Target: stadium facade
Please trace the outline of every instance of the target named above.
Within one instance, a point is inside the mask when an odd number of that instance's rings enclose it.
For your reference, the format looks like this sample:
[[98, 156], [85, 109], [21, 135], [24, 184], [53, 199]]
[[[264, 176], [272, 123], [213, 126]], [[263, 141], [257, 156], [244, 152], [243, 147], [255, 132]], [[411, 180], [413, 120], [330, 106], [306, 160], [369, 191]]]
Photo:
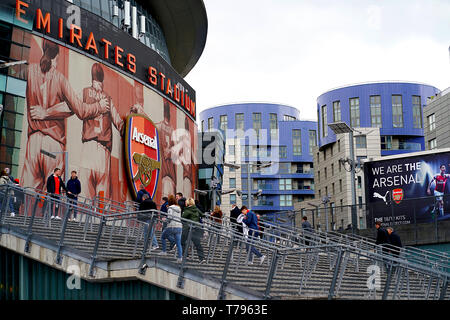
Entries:
[[[99, 0], [75, 1], [5, 0], [0, 5], [0, 37], [2, 41], [0, 52], [0, 103], [3, 107], [1, 115], [0, 168], [11, 167], [13, 176], [19, 178], [21, 186], [44, 189], [46, 179], [57, 166], [64, 172], [77, 171], [83, 185], [81, 195], [89, 198], [101, 196], [122, 202], [133, 198], [133, 193], [142, 183], [157, 198], [180, 191], [191, 197], [197, 182], [197, 171], [194, 159], [197, 147], [196, 104], [196, 91], [183, 79], [195, 65], [202, 53], [206, 42], [207, 18], [205, 6], [202, 0], [181, 0], [115, 1]], [[131, 150], [138, 150], [142, 156], [136, 158]], [[125, 155], [126, 149], [133, 154]]]

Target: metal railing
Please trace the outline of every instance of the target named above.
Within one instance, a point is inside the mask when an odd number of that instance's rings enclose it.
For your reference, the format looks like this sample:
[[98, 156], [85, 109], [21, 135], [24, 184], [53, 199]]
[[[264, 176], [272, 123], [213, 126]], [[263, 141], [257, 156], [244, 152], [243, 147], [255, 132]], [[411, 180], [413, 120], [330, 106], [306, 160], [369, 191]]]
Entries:
[[[149, 246], [153, 233], [159, 234], [167, 219], [178, 222], [183, 228], [182, 258], [178, 265], [178, 287], [183, 288], [187, 266], [210, 272], [208, 268], [204, 269], [198, 260], [199, 253], [195, 244], [200, 242], [203, 247], [203, 257], [207, 265], [213, 264], [215, 275], [220, 281], [218, 299], [225, 299], [226, 287], [232, 283], [238, 285], [245, 281], [250, 267], [252, 276], [251, 283], [245, 286], [252, 288], [266, 299], [286, 295], [313, 295], [319, 292], [330, 299], [350, 297], [352, 288], [357, 288], [355, 295], [365, 294], [364, 298], [376, 298], [377, 282], [372, 286], [367, 285], [368, 277], [363, 268], [374, 266], [382, 270], [378, 291], [383, 293], [377, 298], [386, 299], [406, 298], [433, 299], [447, 299], [447, 290], [449, 277], [447, 256], [433, 251], [401, 249], [400, 255], [395, 255], [395, 248], [388, 252], [367, 239], [357, 236], [334, 233], [312, 232], [260, 222], [263, 229], [261, 237], [247, 237], [237, 231], [237, 225], [225, 216], [219, 225], [206, 214], [202, 224], [181, 218], [170, 217], [165, 213], [156, 210], [144, 211], [127, 210], [127, 206], [109, 200], [81, 199], [75, 204], [66, 199], [29, 189], [25, 189], [12, 185], [0, 186], [0, 227], [20, 228], [26, 235], [25, 252], [29, 252], [34, 236], [41, 236], [54, 241], [57, 249], [56, 263], [62, 264], [64, 246], [68, 246], [89, 255], [90, 268], [89, 275], [94, 278], [98, 261], [119, 258], [139, 260], [138, 273], [145, 274], [148, 258], [156, 256], [171, 263], [176, 259], [172, 255], [160, 256]], [[267, 258], [258, 266], [252, 264], [252, 246]], [[21, 198], [15, 218], [7, 216], [10, 201], [17, 202], [17, 198]], [[59, 210], [61, 220], [50, 219], [55, 210]], [[77, 209], [77, 221], [68, 220]]]

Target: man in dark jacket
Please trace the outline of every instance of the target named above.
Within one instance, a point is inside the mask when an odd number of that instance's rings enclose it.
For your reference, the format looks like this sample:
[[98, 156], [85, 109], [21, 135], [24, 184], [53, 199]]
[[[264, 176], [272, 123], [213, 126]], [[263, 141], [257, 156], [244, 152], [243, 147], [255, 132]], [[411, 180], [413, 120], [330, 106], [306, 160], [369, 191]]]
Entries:
[[386, 244], [390, 243], [389, 242], [387, 230], [382, 227], [380, 222], [376, 222], [375, 225], [376, 230], [377, 228], [377, 233], [376, 244], [378, 245], [380, 245], [384, 248], [382, 250], [384, 254], [385, 253], [388, 251], [385, 248]]
[[[249, 210], [248, 210], [246, 206], [241, 207], [241, 213], [245, 215], [243, 222], [247, 225], [249, 229], [248, 234], [249, 239], [254, 241], [257, 239], [258, 235], [258, 228], [257, 217], [254, 213]], [[262, 265], [266, 257], [266, 256], [261, 254], [252, 244], [251, 246], [249, 258], [249, 264], [252, 264], [252, 257], [253, 252], [259, 259], [260, 257], [260, 264]], [[246, 249], [249, 250], [249, 244], [247, 244]]]
[[232, 204], [232, 209], [230, 212], [230, 219], [232, 224], [232, 228], [241, 235], [243, 234], [243, 231], [242, 224], [237, 222], [237, 219], [241, 213], [241, 210], [235, 205], [237, 204]]
[[394, 256], [399, 257], [401, 248], [402, 248], [402, 245], [401, 240], [398, 234], [395, 232], [394, 231], [392, 227], [388, 227], [387, 230], [389, 242], [389, 252]]
[[[77, 174], [76, 170], [71, 172], [71, 177], [67, 182], [67, 196], [69, 200], [69, 202], [75, 206], [77, 205], [77, 202], [78, 196], [81, 192], [81, 184], [78, 178], [77, 179]], [[77, 208], [75, 207], [70, 207], [73, 212], [73, 217], [71, 220], [69, 217], [69, 221], [76, 221], [77, 213]]]
[[304, 216], [302, 219], [302, 229], [306, 232], [304, 233], [305, 241], [305, 245], [308, 246], [309, 246], [310, 242], [310, 233], [314, 231], [309, 221], [307, 221], [307, 216]]
[[176, 193], [176, 198], [177, 202], [180, 207], [182, 211], [183, 213], [183, 211], [186, 206], [186, 198], [184, 198], [183, 194], [181, 192], [177, 192], [179, 193]]
[[139, 190], [137, 194], [136, 201], [136, 202], [140, 203], [144, 200], [142, 198], [144, 194], [148, 195], [150, 198], [150, 195], [148, 191], [144, 189], [146, 188], [141, 184], [139, 187]]
[[[47, 188], [47, 192], [50, 196], [52, 198], [57, 200], [60, 199], [61, 194], [63, 189], [67, 192], [67, 189], [62, 179], [61, 178], [61, 169], [59, 168], [55, 168], [53, 174], [48, 177], [46, 186]], [[53, 205], [51, 205], [51, 209], [52, 213], [51, 215], [51, 219], [61, 220], [61, 219], [58, 214], [59, 208], [59, 204], [57, 203], [55, 204], [56, 210], [53, 209]]]
[[144, 235], [146, 235], [148, 231], [149, 225], [151, 221], [152, 213], [155, 217], [154, 224], [152, 229], [151, 232], [150, 236], [152, 239], [152, 250], [158, 249], [159, 247], [156, 236], [155, 231], [155, 225], [158, 221], [156, 217], [156, 213], [149, 212], [149, 210], [157, 210], [157, 208], [156, 203], [152, 200], [148, 194], [143, 194], [141, 203], [140, 203], [139, 207], [139, 211], [148, 211], [144, 213], [138, 213], [138, 220], [144, 222]]

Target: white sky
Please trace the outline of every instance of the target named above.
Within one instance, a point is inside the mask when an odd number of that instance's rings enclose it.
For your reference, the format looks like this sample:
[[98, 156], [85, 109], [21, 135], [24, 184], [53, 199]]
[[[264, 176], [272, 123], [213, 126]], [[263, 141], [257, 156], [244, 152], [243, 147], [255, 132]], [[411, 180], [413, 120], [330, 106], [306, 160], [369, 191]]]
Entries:
[[208, 35], [205, 49], [198, 63], [185, 79], [197, 92], [197, 116], [203, 110], [213, 106], [237, 102], [271, 102], [294, 106], [300, 110], [301, 118], [305, 120], [317, 120], [316, 101], [317, 97], [331, 88], [360, 82], [386, 80], [401, 80], [423, 82], [443, 90], [450, 86], [450, 61], [449, 56], [450, 34], [450, 0], [243, 0], [204, 0], [208, 16]]

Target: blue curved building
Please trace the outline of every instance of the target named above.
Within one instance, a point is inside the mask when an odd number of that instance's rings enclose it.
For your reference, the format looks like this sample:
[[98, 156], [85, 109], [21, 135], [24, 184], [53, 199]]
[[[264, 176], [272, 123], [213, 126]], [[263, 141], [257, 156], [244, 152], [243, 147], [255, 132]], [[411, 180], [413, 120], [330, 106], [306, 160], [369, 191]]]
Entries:
[[[228, 214], [232, 203], [249, 206], [246, 197], [248, 186], [248, 178], [250, 178], [252, 193], [262, 190], [261, 196], [251, 204], [254, 211], [266, 215], [274, 212], [294, 210], [294, 204], [314, 197], [313, 149], [317, 144], [317, 121], [301, 121], [299, 109], [284, 105], [268, 103], [239, 103], [213, 107], [201, 112], [199, 118], [201, 131], [216, 130], [221, 130], [226, 139], [226, 151], [225, 162], [239, 164], [240, 169], [225, 168], [223, 183], [223, 190], [232, 189], [241, 190], [245, 195], [241, 198], [236, 192], [222, 196], [221, 206], [224, 213]], [[272, 162], [272, 166], [258, 170], [252, 164], [252, 171], [248, 177], [248, 163], [255, 164], [259, 161], [264, 163]]]
[[[315, 221], [327, 230], [343, 229], [354, 223], [355, 227], [363, 228], [366, 220], [363, 204], [365, 196], [363, 171], [358, 167], [355, 171], [355, 181], [352, 181], [351, 170], [348, 161], [351, 157], [350, 150], [353, 145], [354, 157], [358, 164], [364, 159], [400, 154], [425, 150], [424, 127], [423, 111], [429, 98], [434, 96], [441, 91], [434, 86], [413, 82], [402, 82], [388, 81], [386, 82], [372, 82], [345, 86], [327, 91], [317, 98], [318, 134], [319, 141], [318, 148], [314, 153], [315, 183], [315, 198], [312, 202], [317, 207], [324, 207], [330, 208]], [[350, 141], [349, 134], [345, 133], [335, 134], [328, 125], [337, 122], [344, 122], [354, 129], [354, 141]], [[357, 222], [352, 219], [351, 206], [357, 207]], [[301, 209], [306, 208], [301, 205], [296, 208]], [[355, 191], [353, 196], [352, 191], [353, 186]]]
[[343, 121], [353, 128], [364, 127], [380, 128], [381, 146], [381, 152], [382, 156], [425, 150], [423, 122], [423, 110], [428, 98], [437, 94], [440, 90], [432, 86], [424, 84], [411, 82], [374, 82], [347, 86], [331, 90], [318, 97], [317, 106], [319, 129], [319, 149], [336, 142], [336, 136], [328, 126], [329, 123]]

